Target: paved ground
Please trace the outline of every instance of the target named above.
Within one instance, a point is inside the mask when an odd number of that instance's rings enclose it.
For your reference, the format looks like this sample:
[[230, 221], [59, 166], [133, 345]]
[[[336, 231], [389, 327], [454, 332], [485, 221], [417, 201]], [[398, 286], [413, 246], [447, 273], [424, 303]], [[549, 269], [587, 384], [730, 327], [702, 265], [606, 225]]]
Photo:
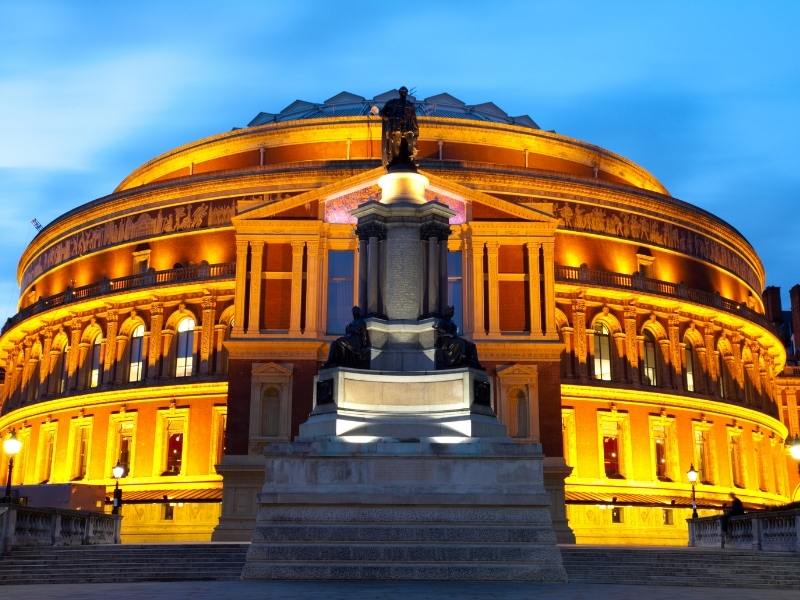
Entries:
[[797, 600], [800, 594], [797, 590], [762, 590], [731, 588], [602, 585], [584, 584], [455, 583], [439, 582], [391, 583], [387, 582], [187, 582], [108, 584], [84, 584], [2, 586], [2, 597], [17, 600], [91, 600], [96, 599], [131, 600], [135, 599], [160, 600], [220, 600], [224, 599], [247, 600], [289, 600], [315, 598], [327, 600], [383, 600], [388, 599], [417, 600], [442, 598], [464, 600], [489, 598], [507, 600], [535, 599], [540, 600], [699, 600]]

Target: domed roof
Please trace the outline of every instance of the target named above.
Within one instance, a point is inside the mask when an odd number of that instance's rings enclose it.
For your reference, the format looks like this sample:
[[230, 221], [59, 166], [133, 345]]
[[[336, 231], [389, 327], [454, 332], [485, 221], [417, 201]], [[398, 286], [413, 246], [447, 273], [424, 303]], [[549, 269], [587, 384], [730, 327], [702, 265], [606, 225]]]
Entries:
[[[332, 117], [369, 115], [373, 106], [380, 108], [389, 100], [399, 96], [399, 92], [395, 89], [376, 96], [370, 99], [345, 91], [339, 93], [321, 103], [315, 103], [297, 99], [278, 113], [261, 112], [248, 123], [248, 127], [295, 120]], [[491, 102], [469, 105], [447, 93], [441, 93], [419, 101], [409, 93], [409, 98], [416, 103], [417, 116], [429, 116], [478, 120], [522, 126], [534, 129], [540, 128], [528, 115], [511, 116]]]

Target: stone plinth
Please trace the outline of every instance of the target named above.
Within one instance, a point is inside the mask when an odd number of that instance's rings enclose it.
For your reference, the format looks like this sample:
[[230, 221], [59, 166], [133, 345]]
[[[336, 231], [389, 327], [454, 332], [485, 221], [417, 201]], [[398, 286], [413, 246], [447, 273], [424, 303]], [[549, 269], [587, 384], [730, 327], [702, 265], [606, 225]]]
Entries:
[[354, 438], [394, 438], [398, 439], [435, 437], [483, 437], [506, 438], [506, 427], [498, 422], [490, 406], [491, 390], [489, 378], [484, 372], [467, 368], [416, 373], [382, 372], [344, 368], [333, 368], [320, 371], [315, 388], [314, 409], [309, 419], [300, 426], [299, 439], [335, 436], [350, 436]]
[[274, 444], [266, 449], [266, 477], [254, 534], [243, 573], [244, 579], [383, 579], [416, 580], [522, 580], [557, 582], [566, 580], [548, 509], [548, 498], [543, 489], [541, 447], [536, 444], [516, 444], [508, 440], [468, 440], [462, 443], [441, 444], [428, 441], [407, 442], [378, 440], [368, 443], [349, 443], [340, 439], [319, 439], [315, 441]]
[[367, 327], [372, 348], [370, 365], [373, 370], [384, 371], [431, 371], [435, 369], [435, 319], [391, 322], [379, 319], [372, 318], [367, 320]]

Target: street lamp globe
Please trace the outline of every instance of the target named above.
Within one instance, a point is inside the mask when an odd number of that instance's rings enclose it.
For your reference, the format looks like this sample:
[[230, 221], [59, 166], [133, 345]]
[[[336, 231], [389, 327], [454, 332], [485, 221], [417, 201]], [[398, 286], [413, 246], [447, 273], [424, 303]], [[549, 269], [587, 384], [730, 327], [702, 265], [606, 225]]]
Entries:
[[789, 453], [792, 458], [797, 461], [800, 461], [800, 434], [794, 438], [794, 439], [789, 446]]
[[22, 447], [22, 443], [16, 436], [15, 432], [12, 430], [10, 437], [6, 438], [3, 442], [3, 449], [5, 454], [11, 457], [16, 456], [20, 451]]
[[695, 469], [693, 465], [691, 465], [689, 470], [687, 473], [687, 477], [689, 481], [689, 482], [693, 484], [697, 482], [698, 478], [698, 473]]
[[116, 464], [112, 469], [112, 474], [114, 478], [118, 480], [119, 479], [124, 476], [125, 472], [125, 467], [120, 464]]

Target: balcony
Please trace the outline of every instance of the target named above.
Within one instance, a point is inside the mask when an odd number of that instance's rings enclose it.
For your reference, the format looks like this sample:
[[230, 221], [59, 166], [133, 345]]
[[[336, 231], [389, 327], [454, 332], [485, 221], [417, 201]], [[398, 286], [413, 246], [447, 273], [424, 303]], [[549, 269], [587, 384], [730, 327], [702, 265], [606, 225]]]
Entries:
[[591, 269], [584, 266], [580, 267], [575, 267], [556, 265], [555, 270], [555, 277], [557, 282], [570, 283], [579, 283], [592, 286], [607, 287], [637, 291], [668, 297], [684, 299], [690, 302], [720, 309], [748, 320], [774, 333], [774, 328], [764, 315], [759, 313], [740, 303], [723, 297], [719, 294], [697, 289], [689, 288], [683, 284], [678, 284], [645, 277], [638, 273], [632, 275]]
[[145, 288], [169, 285], [177, 283], [231, 279], [235, 277], [236, 264], [232, 262], [211, 265], [204, 263], [159, 271], [151, 270], [143, 273], [112, 279], [106, 279], [84, 286], [73, 288], [68, 288], [63, 292], [51, 296], [39, 298], [36, 302], [24, 308], [6, 321], [0, 333], [3, 334], [12, 327], [30, 317], [48, 310], [69, 304], [111, 294]]

